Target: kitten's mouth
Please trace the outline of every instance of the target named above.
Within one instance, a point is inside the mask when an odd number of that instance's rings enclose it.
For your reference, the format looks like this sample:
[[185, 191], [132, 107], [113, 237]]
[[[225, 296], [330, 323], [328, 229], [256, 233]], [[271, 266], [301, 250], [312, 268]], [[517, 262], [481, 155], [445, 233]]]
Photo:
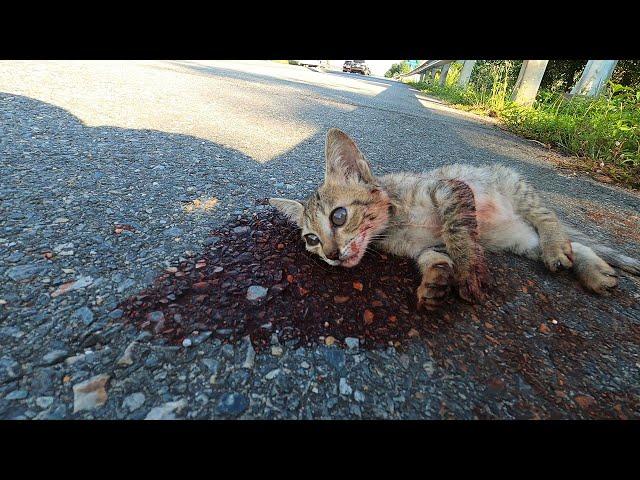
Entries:
[[339, 265], [348, 268], [356, 266], [360, 261], [363, 255], [366, 250], [366, 246], [368, 242], [365, 235], [363, 233], [353, 238], [349, 243], [347, 249], [349, 255], [345, 257], [340, 259]]
[[333, 266], [337, 266], [349, 268], [354, 266], [358, 264], [360, 260], [360, 255], [356, 254], [353, 254], [349, 256], [339, 260], [335, 260], [329, 259], [325, 257], [323, 259], [329, 264]]
[[339, 264], [340, 266], [348, 268], [353, 267], [357, 265], [361, 259], [362, 255], [358, 252], [354, 252], [356, 253], [352, 253], [348, 256], [342, 259], [341, 259]]
[[352, 267], [358, 264], [360, 260], [360, 255], [356, 254], [350, 256], [345, 259], [341, 260], [340, 266], [348, 268]]

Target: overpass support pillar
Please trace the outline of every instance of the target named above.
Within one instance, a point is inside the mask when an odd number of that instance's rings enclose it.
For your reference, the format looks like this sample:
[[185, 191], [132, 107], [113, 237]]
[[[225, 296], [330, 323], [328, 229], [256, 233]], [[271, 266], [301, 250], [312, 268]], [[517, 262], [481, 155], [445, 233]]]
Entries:
[[469, 82], [473, 69], [476, 63], [476, 60], [465, 60], [458, 81], [458, 86], [463, 88], [467, 86]]
[[549, 60], [525, 60], [522, 66], [512, 94], [512, 101], [517, 104], [525, 106], [529, 106], [534, 103], [539, 87]]
[[611, 76], [617, 64], [618, 60], [589, 60], [580, 78], [576, 84], [572, 89], [570, 93], [573, 95], [597, 96], [602, 90]]
[[445, 86], [446, 84], [446, 80], [451, 63], [450, 63], [443, 65], [443, 66], [441, 70], [439, 82], [440, 86]]
[[431, 82], [433, 78], [434, 71], [433, 69], [429, 69], [426, 73], [426, 80], [427, 82]]

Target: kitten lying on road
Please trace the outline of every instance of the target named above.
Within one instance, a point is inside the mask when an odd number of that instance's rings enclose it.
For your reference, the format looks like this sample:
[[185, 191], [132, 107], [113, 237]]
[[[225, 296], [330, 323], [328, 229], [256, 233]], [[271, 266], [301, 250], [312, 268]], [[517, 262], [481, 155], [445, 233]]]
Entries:
[[325, 181], [305, 203], [279, 198], [271, 198], [269, 202], [300, 227], [308, 250], [319, 255], [329, 264], [352, 267], [359, 263], [370, 241], [392, 254], [414, 258], [422, 271], [422, 281], [417, 291], [418, 305], [430, 309], [438, 307], [454, 286], [462, 298], [470, 301], [483, 299], [482, 287], [486, 280], [485, 251], [509, 251], [544, 262], [551, 272], [571, 267], [586, 289], [602, 294], [617, 285], [616, 272], [595, 251], [611, 264], [636, 275], [640, 275], [640, 262], [602, 246], [585, 246], [584, 235], [562, 225], [553, 211], [543, 205], [536, 191], [514, 171], [503, 166], [478, 167], [454, 164], [423, 173], [401, 173], [375, 177], [364, 157], [352, 139], [338, 129], [330, 129], [326, 139], [326, 164]]

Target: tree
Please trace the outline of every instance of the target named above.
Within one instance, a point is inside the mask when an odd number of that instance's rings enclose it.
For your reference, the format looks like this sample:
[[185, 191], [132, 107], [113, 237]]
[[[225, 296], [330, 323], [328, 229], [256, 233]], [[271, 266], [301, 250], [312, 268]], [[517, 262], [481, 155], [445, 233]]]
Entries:
[[410, 63], [406, 60], [401, 61], [403, 62], [393, 64], [387, 71], [384, 76], [387, 78], [391, 78], [397, 75], [405, 74], [411, 71]]
[[618, 83], [627, 86], [640, 87], [640, 60], [622, 59], [624, 60], [619, 60], [615, 70], [614, 71], [611, 79], [614, 83]]
[[587, 60], [550, 60], [545, 71], [545, 73], [539, 88], [554, 91], [569, 91], [579, 78], [587, 63]]

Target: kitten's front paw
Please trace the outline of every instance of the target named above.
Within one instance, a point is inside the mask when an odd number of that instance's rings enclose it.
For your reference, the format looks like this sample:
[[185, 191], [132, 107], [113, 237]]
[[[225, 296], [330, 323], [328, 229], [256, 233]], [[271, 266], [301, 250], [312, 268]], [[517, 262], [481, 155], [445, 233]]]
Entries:
[[572, 267], [574, 258], [570, 240], [565, 241], [544, 243], [542, 246], [542, 258], [545, 264], [550, 271], [555, 272], [562, 269], [568, 269]]
[[481, 301], [485, 299], [484, 288], [488, 282], [488, 273], [484, 256], [484, 252], [480, 246], [476, 245], [475, 255], [473, 256], [473, 260], [465, 269], [456, 271], [456, 282], [458, 286], [458, 292], [461, 298], [468, 302], [472, 303]]
[[466, 275], [458, 279], [458, 292], [461, 298], [468, 302], [473, 303], [484, 300], [485, 296], [483, 289], [486, 284], [486, 280], [484, 275], [474, 272]]
[[453, 271], [451, 267], [448, 263], [444, 262], [431, 265], [424, 274], [421, 284], [417, 289], [418, 309], [434, 310], [441, 306], [450, 292], [453, 281]]

